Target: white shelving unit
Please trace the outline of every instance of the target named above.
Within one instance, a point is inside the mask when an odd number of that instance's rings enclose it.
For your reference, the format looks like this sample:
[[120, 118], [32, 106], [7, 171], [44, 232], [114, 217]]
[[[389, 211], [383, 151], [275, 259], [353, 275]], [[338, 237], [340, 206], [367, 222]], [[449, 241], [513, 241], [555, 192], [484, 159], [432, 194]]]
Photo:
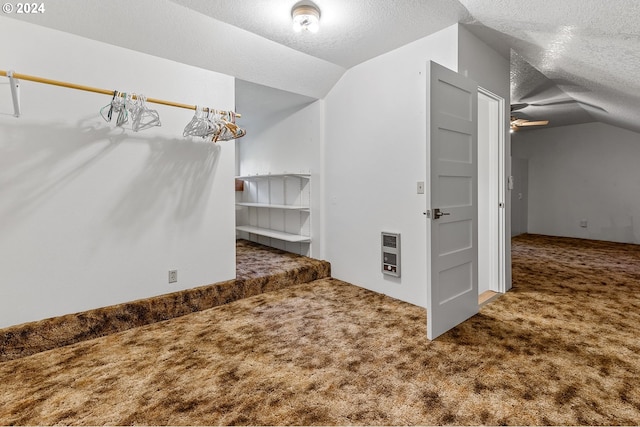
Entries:
[[235, 204], [238, 206], [255, 207], [259, 207], [275, 209], [298, 210], [309, 211], [309, 207], [299, 206], [284, 205], [272, 204], [256, 203], [240, 202]]
[[310, 238], [306, 236], [298, 235], [276, 231], [257, 227], [253, 226], [238, 226], [235, 228], [239, 231], [243, 231], [249, 233], [255, 234], [288, 242], [301, 242], [310, 243]]
[[310, 256], [311, 230], [311, 212], [310, 208], [311, 192], [311, 178], [309, 174], [292, 173], [293, 174], [276, 174], [239, 176], [235, 178], [244, 181], [244, 190], [236, 196], [237, 213], [236, 218], [236, 227], [239, 237], [288, 251]]

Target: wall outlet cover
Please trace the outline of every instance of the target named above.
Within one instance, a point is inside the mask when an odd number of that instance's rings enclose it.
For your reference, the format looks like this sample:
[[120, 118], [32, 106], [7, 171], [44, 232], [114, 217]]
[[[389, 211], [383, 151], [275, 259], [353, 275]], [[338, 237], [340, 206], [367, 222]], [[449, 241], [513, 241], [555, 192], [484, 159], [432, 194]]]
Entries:
[[176, 283], [177, 281], [177, 270], [170, 270], [168, 273], [168, 282], [171, 283]]

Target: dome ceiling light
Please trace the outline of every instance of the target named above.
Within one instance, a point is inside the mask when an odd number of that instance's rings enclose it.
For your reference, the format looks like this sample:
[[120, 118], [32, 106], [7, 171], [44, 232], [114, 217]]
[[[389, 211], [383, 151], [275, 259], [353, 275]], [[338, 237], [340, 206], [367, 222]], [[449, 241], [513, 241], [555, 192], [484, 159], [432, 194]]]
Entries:
[[320, 10], [314, 4], [306, 3], [304, 4], [298, 4], [294, 6], [292, 10], [293, 28], [295, 32], [307, 31], [316, 34], [319, 28]]

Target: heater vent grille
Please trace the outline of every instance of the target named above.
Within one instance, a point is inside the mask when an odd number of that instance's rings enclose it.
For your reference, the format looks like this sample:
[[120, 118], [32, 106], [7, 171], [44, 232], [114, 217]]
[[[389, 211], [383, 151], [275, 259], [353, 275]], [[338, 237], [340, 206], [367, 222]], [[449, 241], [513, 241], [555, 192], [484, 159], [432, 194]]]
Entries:
[[400, 233], [381, 232], [381, 269], [382, 273], [388, 275], [396, 277], [400, 277]]

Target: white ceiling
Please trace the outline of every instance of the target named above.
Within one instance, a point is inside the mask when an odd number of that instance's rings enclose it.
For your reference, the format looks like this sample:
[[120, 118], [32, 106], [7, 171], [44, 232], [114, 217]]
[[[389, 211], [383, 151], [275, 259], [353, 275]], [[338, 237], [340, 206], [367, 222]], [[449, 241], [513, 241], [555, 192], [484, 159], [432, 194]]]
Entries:
[[516, 113], [527, 118], [549, 118], [553, 126], [597, 120], [640, 132], [640, 0], [451, 0], [315, 0], [321, 11], [321, 28], [317, 34], [291, 32], [291, 8], [298, 0], [109, 0], [56, 0], [43, 15], [35, 16], [8, 16], [223, 73], [251, 82], [313, 98], [323, 98], [347, 69], [359, 63], [459, 22], [508, 57], [512, 50], [512, 103], [530, 103]]
[[[467, 23], [468, 27], [477, 27], [476, 35], [482, 33], [498, 44], [506, 45], [517, 53], [512, 60], [512, 103], [538, 104], [518, 111], [534, 118], [549, 118], [552, 125], [584, 121], [586, 117], [640, 132], [640, 10], [640, 2], [636, 0], [529, 0], [525, 2], [512, 0], [461, 0], [475, 19]], [[566, 102], [573, 99], [580, 103]], [[541, 79], [540, 74], [548, 79]]]
[[292, 32], [291, 13], [292, 7], [299, 0], [170, 0], [176, 3], [294, 49], [343, 67], [348, 68], [442, 29], [469, 17], [464, 7], [456, 0], [321, 0], [314, 0], [321, 12], [321, 29], [317, 34]]

